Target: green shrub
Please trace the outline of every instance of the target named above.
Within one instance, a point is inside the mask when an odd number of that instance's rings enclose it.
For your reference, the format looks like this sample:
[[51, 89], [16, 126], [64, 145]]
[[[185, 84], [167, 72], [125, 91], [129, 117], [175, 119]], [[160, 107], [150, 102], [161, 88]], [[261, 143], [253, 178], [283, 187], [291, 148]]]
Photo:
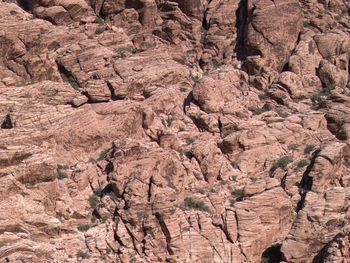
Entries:
[[204, 202], [199, 200], [196, 200], [190, 197], [186, 197], [184, 201], [184, 206], [189, 209], [193, 209], [206, 212], [210, 212], [210, 209], [206, 206]]
[[195, 138], [187, 138], [186, 140], [186, 144], [189, 145], [191, 145], [195, 140]]
[[187, 93], [187, 88], [185, 87], [180, 87], [180, 91], [185, 93], [186, 91]]
[[89, 230], [91, 226], [88, 224], [82, 224], [78, 226], [78, 230], [81, 232], [85, 232]]
[[91, 195], [89, 198], [89, 202], [90, 206], [94, 209], [96, 208], [100, 200], [100, 198], [95, 194]]
[[264, 113], [265, 112], [269, 111], [269, 110], [263, 107], [262, 108], [254, 110], [253, 113], [253, 115], [259, 115]]
[[77, 259], [78, 258], [86, 259], [90, 257], [90, 255], [88, 253], [81, 250], [80, 249], [77, 253], [76, 257], [77, 255]]
[[328, 96], [329, 94], [330, 96], [331, 91], [335, 89], [335, 86], [331, 84], [329, 85], [328, 85], [317, 92], [311, 95], [310, 100], [311, 98], [313, 108], [317, 109], [324, 106], [326, 99], [324, 98]]
[[104, 19], [100, 17], [96, 17], [95, 21], [94, 22], [100, 25], [103, 25], [104, 23]]
[[275, 162], [272, 166], [270, 170], [270, 176], [272, 176], [275, 171], [279, 168], [286, 170], [287, 165], [293, 161], [291, 157], [289, 156], [285, 156], [281, 158]]
[[239, 165], [238, 162], [234, 161], [233, 162], [232, 160], [231, 165], [234, 169], [239, 169]]
[[212, 61], [212, 63], [214, 68], [219, 68], [222, 64], [215, 59]]
[[296, 166], [296, 170], [299, 170], [308, 165], [309, 162], [307, 161], [309, 160], [303, 159], [299, 161]]
[[244, 194], [244, 190], [242, 189], [238, 189], [231, 191], [231, 195], [232, 197], [237, 199], [238, 198], [243, 196]]
[[68, 176], [65, 170], [69, 168], [68, 167], [67, 165], [62, 165], [58, 164], [56, 169], [57, 177], [60, 180], [64, 180], [62, 179], [68, 178]]
[[129, 46], [120, 47], [113, 50], [118, 54], [119, 57], [123, 58], [127, 57], [128, 54], [132, 54], [137, 53], [137, 49], [133, 46], [129, 45]]
[[174, 120], [173, 116], [169, 115], [166, 121], [167, 126], [170, 127], [172, 124]]
[[103, 150], [101, 151], [99, 156], [97, 160], [98, 161], [104, 160], [107, 156], [108, 152], [108, 149]]
[[235, 202], [236, 204], [237, 199], [243, 197], [244, 195], [244, 190], [242, 189], [237, 189], [232, 191], [231, 192], [231, 196], [232, 196], [230, 200], [230, 205], [233, 206], [234, 206]]
[[312, 144], [307, 144], [305, 148], [304, 149], [304, 154], [307, 155], [311, 153], [314, 149], [315, 146]]
[[102, 27], [98, 27], [95, 32], [95, 34], [102, 34], [105, 30], [106, 29]]
[[258, 96], [260, 100], [267, 100], [269, 98], [267, 94], [265, 93], [260, 93], [262, 94], [258, 94], [260, 95]]
[[201, 180], [201, 178], [200, 174], [199, 174], [195, 172], [193, 173], [194, 177], [198, 180]]
[[191, 75], [191, 78], [194, 83], [195, 83], [199, 82], [200, 78], [201, 77]]
[[217, 193], [217, 189], [214, 187], [213, 186], [210, 190], [211, 193]]
[[203, 195], [207, 194], [206, 193], [204, 189], [201, 188], [197, 190], [197, 192]]
[[286, 118], [290, 115], [288, 113], [282, 110], [278, 110], [276, 111], [279, 116], [283, 118]]

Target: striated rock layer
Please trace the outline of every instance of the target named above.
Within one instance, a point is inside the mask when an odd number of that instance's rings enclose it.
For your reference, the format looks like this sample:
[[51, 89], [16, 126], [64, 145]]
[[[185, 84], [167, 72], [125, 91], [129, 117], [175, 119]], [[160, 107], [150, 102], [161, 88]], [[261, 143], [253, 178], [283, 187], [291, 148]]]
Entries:
[[350, 218], [350, 86], [349, 81], [350, 37], [349, 5], [347, 1], [225, 0], [103, 0], [0, 0], [0, 262], [172, 262], [291, 263], [312, 262], [341, 263], [350, 261]]

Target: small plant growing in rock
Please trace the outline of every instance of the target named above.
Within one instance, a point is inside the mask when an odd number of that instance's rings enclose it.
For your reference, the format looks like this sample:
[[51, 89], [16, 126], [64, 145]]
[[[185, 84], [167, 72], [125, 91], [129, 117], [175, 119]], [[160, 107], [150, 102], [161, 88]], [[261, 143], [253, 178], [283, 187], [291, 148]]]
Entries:
[[206, 206], [204, 202], [200, 200], [196, 200], [190, 197], [186, 197], [184, 201], [184, 206], [189, 209], [193, 209], [206, 212], [210, 212], [210, 209]]
[[239, 167], [238, 162], [234, 161], [233, 162], [232, 160], [231, 165], [234, 169], [239, 169]]
[[265, 112], [269, 111], [269, 109], [265, 107], [263, 107], [258, 109], [257, 109], [253, 111], [253, 115], [259, 115]]
[[238, 189], [231, 191], [231, 195], [232, 197], [237, 199], [238, 198], [242, 197], [244, 194], [244, 190], [242, 189]]
[[278, 110], [276, 111], [279, 116], [283, 118], [286, 118], [290, 115], [288, 113], [282, 110]]
[[105, 30], [106, 29], [102, 27], [98, 27], [95, 32], [95, 34], [102, 34]]
[[193, 173], [194, 177], [198, 180], [201, 180], [201, 177], [199, 173], [195, 172]]
[[133, 53], [131, 54], [137, 53], [137, 49], [133, 46], [123, 46], [125, 47], [120, 47], [113, 50], [118, 54], [119, 57], [124, 58], [128, 56], [126, 55]]
[[56, 170], [57, 174], [57, 178], [60, 180], [62, 180], [66, 178], [68, 178], [68, 176], [65, 170], [69, 168], [68, 167], [67, 165], [62, 165], [58, 164]]
[[95, 194], [91, 195], [89, 198], [89, 202], [90, 206], [94, 209], [96, 208], [99, 202], [99, 197]]
[[295, 170], [297, 171], [308, 165], [308, 160], [304, 159], [303, 159], [299, 161], [296, 166]]
[[315, 146], [312, 144], [307, 144], [305, 148], [304, 149], [304, 153], [305, 155], [309, 155], [314, 149]]
[[219, 63], [215, 58], [212, 62], [214, 68], [219, 68], [221, 65], [220, 61]]
[[95, 21], [94, 22], [100, 25], [103, 25], [104, 23], [104, 19], [100, 17], [96, 17]]
[[166, 121], [167, 126], [170, 127], [172, 124], [174, 120], [173, 116], [169, 115]]
[[214, 187], [213, 186], [210, 190], [210, 193], [217, 193], [217, 189]]
[[197, 190], [197, 192], [203, 195], [207, 194], [206, 193], [204, 189], [201, 188]]
[[242, 189], [237, 189], [232, 191], [231, 190], [231, 194], [230, 205], [233, 206], [234, 206], [235, 202], [236, 204], [237, 199], [242, 198], [244, 195], [244, 190]]
[[107, 156], [108, 152], [108, 149], [103, 150], [101, 151], [99, 156], [97, 160], [98, 161], [104, 160]]
[[187, 138], [186, 140], [186, 144], [189, 145], [191, 145], [195, 140], [195, 138]]
[[187, 92], [187, 88], [185, 87], [180, 87], [180, 91], [184, 93]]
[[199, 82], [200, 78], [197, 76], [195, 76], [191, 75], [191, 78], [194, 83], [195, 83]]
[[86, 259], [90, 257], [90, 256], [87, 252], [80, 250], [77, 252], [77, 256], [76, 254], [77, 258], [79, 258]]
[[81, 232], [85, 232], [89, 230], [91, 226], [92, 225], [86, 224], [82, 224], [78, 226], [78, 230]]
[[270, 176], [272, 176], [275, 171], [279, 168], [286, 170], [287, 165], [292, 162], [293, 162], [292, 158], [289, 156], [285, 156], [281, 158], [275, 162], [272, 166], [270, 170]]
[[268, 95], [265, 93], [260, 93], [262, 94], [258, 94], [260, 95], [258, 96], [260, 100], [267, 100], [268, 99]]

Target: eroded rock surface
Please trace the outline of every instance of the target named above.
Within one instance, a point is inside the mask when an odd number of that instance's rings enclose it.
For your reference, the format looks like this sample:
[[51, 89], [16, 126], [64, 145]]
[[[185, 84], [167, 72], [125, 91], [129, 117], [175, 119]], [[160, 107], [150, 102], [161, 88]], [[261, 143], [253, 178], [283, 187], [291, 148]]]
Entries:
[[349, 162], [350, 124], [349, 60], [350, 54], [348, 2], [334, 1], [191, 0], [162, 1], [154, 0], [54, 0], [0, 0], [0, 262], [230, 262], [235, 263], [316, 262], [339, 263], [349, 261], [350, 166]]

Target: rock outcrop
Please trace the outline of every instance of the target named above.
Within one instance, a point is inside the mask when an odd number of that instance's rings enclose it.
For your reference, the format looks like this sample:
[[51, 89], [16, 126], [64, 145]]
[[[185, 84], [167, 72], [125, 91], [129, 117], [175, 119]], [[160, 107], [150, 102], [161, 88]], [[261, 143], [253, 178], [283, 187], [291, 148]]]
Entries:
[[348, 3], [336, 0], [325, 1], [199, 0], [131, 0], [54, 0], [0, 0], [0, 262], [231, 262], [254, 263], [345, 262], [349, 261], [350, 155], [350, 116], [349, 68], [350, 48]]

